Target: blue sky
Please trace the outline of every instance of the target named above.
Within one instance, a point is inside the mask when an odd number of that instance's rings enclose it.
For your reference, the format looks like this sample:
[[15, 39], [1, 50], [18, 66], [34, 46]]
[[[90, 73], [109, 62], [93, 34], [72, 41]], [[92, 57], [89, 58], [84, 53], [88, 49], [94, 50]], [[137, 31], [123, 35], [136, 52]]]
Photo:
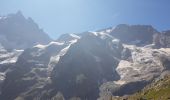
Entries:
[[147, 24], [152, 25], [160, 31], [170, 29], [170, 0], [0, 0], [0, 15], [5, 15], [9, 13], [16, 13], [19, 9], [24, 15], [24, 16], [33, 18], [34, 21], [49, 34], [52, 38], [56, 38], [60, 35], [66, 33], [77, 33], [87, 31], [91, 31], [105, 28], [118, 25], [119, 24]]

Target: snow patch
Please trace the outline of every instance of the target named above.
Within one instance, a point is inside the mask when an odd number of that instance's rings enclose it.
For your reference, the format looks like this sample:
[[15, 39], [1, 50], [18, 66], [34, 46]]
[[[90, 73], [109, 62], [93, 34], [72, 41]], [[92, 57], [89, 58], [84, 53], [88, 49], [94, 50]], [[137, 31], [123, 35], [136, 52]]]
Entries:
[[116, 28], [114, 27], [111, 28], [106, 30], [107, 33], [110, 33]]
[[5, 60], [1, 62], [0, 63], [1, 64], [2, 64], [15, 63], [16, 62], [18, 57], [12, 57], [14, 58], [10, 58]]
[[51, 45], [64, 45], [64, 43], [62, 42], [51, 42], [47, 45], [37, 44], [39, 45], [34, 46], [34, 48], [44, 49]]
[[126, 81], [122, 81], [120, 80], [118, 81], [114, 81], [115, 84], [122, 85], [126, 83]]
[[38, 48], [43, 49], [47, 46], [39, 44], [33, 47]]
[[77, 39], [80, 39], [80, 36], [73, 34], [71, 34], [69, 35]]
[[2, 82], [5, 78], [5, 73], [0, 72], [0, 82]]
[[98, 33], [97, 32], [89, 31], [91, 33], [96, 36], [98, 36]]
[[5, 64], [16, 63], [17, 60], [19, 55], [24, 51], [22, 50], [13, 50], [13, 51], [9, 53], [7, 52], [4, 54], [0, 54], [0, 59], [4, 59], [0, 61], [0, 64]]
[[65, 43], [61, 42], [63, 43], [59, 42], [51, 42], [46, 46], [55, 45], [63, 45]]
[[70, 45], [75, 43], [79, 40], [75, 39], [68, 42], [72, 43]]
[[112, 43], [116, 43], [116, 44], [120, 42], [120, 40], [118, 39], [114, 39], [113, 38]]
[[7, 18], [8, 17], [2, 16], [0, 16], [0, 20], [3, 20]]
[[61, 56], [64, 56], [72, 44], [76, 43], [77, 41], [77, 39], [69, 41], [70, 43], [67, 47], [63, 48], [57, 55], [51, 57], [50, 60], [49, 64], [48, 65], [48, 71], [52, 71], [53, 68], [55, 64], [57, 64], [60, 59]]

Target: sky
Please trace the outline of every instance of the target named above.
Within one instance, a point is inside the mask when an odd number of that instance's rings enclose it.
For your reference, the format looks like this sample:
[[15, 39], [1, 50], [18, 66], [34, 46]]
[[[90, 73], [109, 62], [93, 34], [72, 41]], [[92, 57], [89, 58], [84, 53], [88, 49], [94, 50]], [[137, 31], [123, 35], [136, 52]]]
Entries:
[[160, 31], [164, 31], [165, 30], [170, 29], [170, 0], [0, 0], [0, 15], [5, 15], [11, 13], [16, 13], [19, 9], [23, 13], [25, 17], [31, 17], [40, 27], [41, 28], [53, 38], [57, 38], [59, 35], [67, 33], [79, 33], [87, 31], [93, 31], [110, 27], [113, 27], [119, 24], [128, 24], [132, 25], [137, 24], [152, 25], [152, 26]]

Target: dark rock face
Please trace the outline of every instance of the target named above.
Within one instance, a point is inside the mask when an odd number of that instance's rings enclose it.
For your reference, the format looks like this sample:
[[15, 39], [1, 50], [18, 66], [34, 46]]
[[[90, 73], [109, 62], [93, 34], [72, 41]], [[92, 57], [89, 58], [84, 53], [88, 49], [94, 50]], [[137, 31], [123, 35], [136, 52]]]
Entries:
[[38, 25], [30, 18], [26, 19], [22, 14], [21, 12], [17, 12], [16, 14], [11, 14], [1, 19], [0, 20], [0, 43], [7, 49], [23, 49], [31, 47], [35, 45], [36, 44], [46, 44], [51, 40], [47, 34], [41, 29], [39, 29]]
[[79, 97], [83, 99], [94, 100], [98, 96], [99, 90], [99, 86], [105, 81], [111, 80], [115, 80], [119, 79], [119, 77], [116, 72], [115, 69], [118, 63], [117, 59], [114, 57], [120, 58], [120, 51], [123, 49], [114, 45], [115, 42], [111, 41], [115, 39], [111, 37], [107, 37], [107, 38], [103, 40], [91, 33], [88, 33], [81, 37], [81, 38], [78, 42], [71, 46], [68, 52], [63, 56], [55, 67], [51, 75], [53, 83], [57, 90], [62, 92], [66, 98], [69, 98], [75, 96]]
[[131, 25], [121, 24], [117, 26], [116, 27], [116, 28], [112, 30], [112, 32], [110, 34], [119, 39], [123, 42], [125, 43], [132, 44], [140, 45], [141, 44], [147, 44], [152, 43], [152, 39], [153, 35], [154, 34], [159, 32], [151, 26], [147, 25]]

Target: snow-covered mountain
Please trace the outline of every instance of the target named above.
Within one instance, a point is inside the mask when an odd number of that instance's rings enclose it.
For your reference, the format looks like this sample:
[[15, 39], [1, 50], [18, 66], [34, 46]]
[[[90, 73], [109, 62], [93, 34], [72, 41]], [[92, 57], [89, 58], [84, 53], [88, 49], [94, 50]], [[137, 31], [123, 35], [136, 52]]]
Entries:
[[[51, 41], [45, 33], [39, 30], [38, 26], [31, 21], [30, 25], [30, 19], [25, 19], [20, 12], [19, 13], [5, 17], [0, 17], [0, 35], [2, 39], [0, 41], [0, 63], [0, 99], [5, 100], [65, 100], [87, 100], [109, 100], [107, 96], [120, 96], [135, 93], [143, 88], [154, 80], [167, 74], [170, 73], [170, 57], [169, 38], [169, 31], [163, 32], [164, 33], [159, 32], [151, 26], [147, 25], [119, 25], [114, 28], [109, 28], [93, 32], [87, 32], [76, 34], [64, 34], [55, 41]], [[20, 35], [22, 38], [29, 37], [24, 41], [16, 38]], [[6, 27], [4, 21], [11, 23], [11, 27]], [[13, 34], [12, 36], [2, 35], [3, 31], [7, 34]], [[17, 46], [11, 45], [12, 42], [13, 44], [22, 43]], [[7, 28], [11, 29], [13, 31], [7, 31]], [[30, 36], [35, 36], [32, 40]], [[17, 24], [21, 28], [19, 30]], [[21, 22], [23, 26], [21, 27]], [[10, 32], [14, 31], [14, 33]], [[5, 45], [7, 41], [7, 45]], [[18, 50], [23, 49], [25, 50]]]
[[78, 97], [82, 99], [94, 100], [98, 98], [98, 97], [102, 98], [104, 94], [110, 93], [114, 95], [124, 95], [133, 93], [141, 89], [148, 84], [154, 79], [165, 73], [169, 73], [169, 69], [168, 65], [170, 61], [170, 52], [169, 48], [152, 49], [152, 48], [147, 46], [143, 47], [140, 47], [133, 45], [122, 44], [120, 41], [109, 34], [105, 31], [98, 32], [88, 32], [81, 34], [81, 36], [74, 34], [68, 34], [63, 36], [54, 42], [44, 45], [38, 44], [29, 49], [27, 49], [19, 56], [18, 60], [15, 65], [11, 71], [7, 73], [6, 78], [2, 87], [2, 91], [1, 98], [11, 100], [16, 99], [14, 98], [28, 100], [33, 99], [40, 100], [56, 98], [58, 97], [58, 93], [63, 95], [66, 99]]

